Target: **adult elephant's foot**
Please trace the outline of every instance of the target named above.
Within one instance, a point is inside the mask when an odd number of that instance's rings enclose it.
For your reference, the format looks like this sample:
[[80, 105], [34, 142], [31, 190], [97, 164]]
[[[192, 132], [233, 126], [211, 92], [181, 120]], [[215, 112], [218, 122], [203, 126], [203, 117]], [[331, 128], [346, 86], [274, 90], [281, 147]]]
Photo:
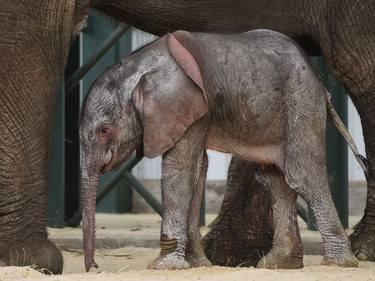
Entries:
[[356, 228], [350, 237], [351, 245], [354, 254], [358, 260], [363, 261], [375, 261], [375, 225], [367, 222], [365, 217]]
[[167, 269], [172, 270], [182, 269], [186, 269], [190, 268], [190, 264], [185, 260], [185, 258], [175, 253], [171, 253], [173, 254], [164, 255], [160, 255], [147, 267], [148, 269], [157, 270], [163, 270]]
[[204, 237], [203, 242], [204, 249], [207, 257], [213, 264], [224, 266], [255, 266], [263, 256], [267, 254], [272, 247], [274, 232], [273, 234], [272, 201], [270, 196], [266, 189], [254, 178], [255, 164], [244, 161], [239, 159], [233, 158], [229, 169], [227, 185], [227, 189], [219, 215], [213, 224], [210, 232]]
[[371, 180], [375, 178], [375, 172], [373, 168], [370, 172], [370, 178], [368, 182], [367, 199], [365, 212], [363, 217], [350, 236], [351, 247], [354, 254], [358, 260], [363, 261], [375, 261], [375, 187], [374, 189], [375, 184], [373, 180]]
[[303, 268], [303, 256], [301, 252], [301, 254], [293, 255], [282, 256], [282, 255], [275, 253], [271, 250], [269, 253], [260, 260], [256, 267], [258, 268], [277, 269], [298, 269]]
[[47, 238], [43, 239], [38, 237], [31, 237], [21, 243], [16, 243], [0, 242], [0, 266], [30, 266], [33, 268], [46, 274], [61, 274], [63, 269], [63, 259], [60, 250], [51, 242]]
[[209, 233], [203, 238], [205, 252], [207, 257], [213, 265], [228, 266], [255, 266], [262, 257], [268, 253], [272, 246], [272, 240], [273, 232], [267, 233], [261, 231], [254, 226], [242, 220], [238, 220], [232, 213], [227, 216], [225, 215], [219, 218]]

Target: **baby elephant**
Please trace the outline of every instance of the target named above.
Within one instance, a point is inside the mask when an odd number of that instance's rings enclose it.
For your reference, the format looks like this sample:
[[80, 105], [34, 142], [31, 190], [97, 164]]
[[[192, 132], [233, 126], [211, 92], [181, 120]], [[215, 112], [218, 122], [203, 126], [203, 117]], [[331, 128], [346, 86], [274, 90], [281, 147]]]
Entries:
[[[241, 34], [218, 35], [179, 31], [169, 34], [142, 48], [105, 70], [92, 85], [84, 103], [80, 126], [80, 136], [83, 150], [82, 187], [83, 229], [86, 271], [97, 266], [93, 258], [95, 239], [95, 199], [99, 173], [109, 171], [128, 158], [135, 149], [143, 145], [144, 155], [149, 158], [162, 155], [162, 200], [164, 210], [161, 228], [161, 253], [149, 267], [153, 269], [178, 269], [211, 265], [203, 251], [198, 224], [199, 208], [208, 162], [205, 150], [210, 149], [232, 154], [243, 159], [260, 163], [266, 174], [270, 167], [275, 167], [278, 181], [275, 193], [290, 199], [287, 212], [295, 207], [296, 191], [305, 199], [314, 213], [316, 224], [322, 235], [324, 247], [324, 264], [335, 264], [341, 266], [357, 266], [358, 262], [351, 251], [348, 238], [339, 220], [331, 198], [327, 180], [325, 150], [326, 92], [298, 47], [288, 38], [278, 33], [266, 30], [256, 30]], [[292, 240], [300, 241], [294, 217], [291, 221], [290, 239], [275, 239], [274, 247], [283, 249], [286, 259], [297, 258], [302, 265], [302, 245], [290, 245]], [[276, 226], [283, 214], [282, 210], [273, 217]], [[266, 256], [259, 266], [265, 266]], [[260, 175], [261, 180], [268, 182]]]

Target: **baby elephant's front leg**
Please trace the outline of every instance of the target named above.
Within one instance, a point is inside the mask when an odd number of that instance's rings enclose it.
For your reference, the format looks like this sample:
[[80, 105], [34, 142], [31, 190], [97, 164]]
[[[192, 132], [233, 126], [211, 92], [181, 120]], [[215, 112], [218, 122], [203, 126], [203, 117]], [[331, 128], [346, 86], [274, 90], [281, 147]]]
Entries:
[[159, 270], [168, 269], [172, 270], [181, 269], [186, 269], [191, 268], [189, 264], [185, 259], [185, 252], [186, 242], [181, 239], [168, 237], [168, 235], [162, 233], [160, 241], [161, 250], [159, 255], [153, 262], [149, 264], [148, 269]]
[[198, 165], [200, 168], [197, 175], [194, 187], [193, 196], [190, 204], [188, 226], [188, 230], [187, 237], [188, 239], [186, 251], [186, 259], [191, 267], [212, 266], [211, 262], [206, 257], [203, 247], [202, 237], [199, 228], [199, 219], [201, 208], [201, 202], [206, 179], [208, 164], [208, 158], [206, 152], [204, 152], [201, 163]]
[[203, 153], [203, 149], [198, 155], [190, 150], [185, 153], [184, 150], [178, 149], [174, 147], [163, 155], [162, 180], [161, 184], [162, 190], [163, 216], [161, 230], [161, 237], [160, 241], [161, 249], [160, 253], [156, 260], [149, 265], [148, 269], [185, 269], [191, 267], [186, 257], [186, 252], [188, 245], [188, 239], [187, 235], [188, 231], [189, 214], [195, 186], [202, 161]]
[[192, 193], [193, 187], [187, 183], [188, 179], [188, 174], [175, 168], [179, 167], [179, 163], [167, 155], [163, 156], [162, 181], [161, 179], [162, 196], [163, 212], [161, 228], [160, 244], [161, 250], [159, 255], [154, 262], [149, 265], [147, 269], [155, 269], [159, 270], [164, 269], [182, 269], [191, 268], [185, 258], [185, 254], [187, 242], [187, 224], [189, 207], [189, 203]]

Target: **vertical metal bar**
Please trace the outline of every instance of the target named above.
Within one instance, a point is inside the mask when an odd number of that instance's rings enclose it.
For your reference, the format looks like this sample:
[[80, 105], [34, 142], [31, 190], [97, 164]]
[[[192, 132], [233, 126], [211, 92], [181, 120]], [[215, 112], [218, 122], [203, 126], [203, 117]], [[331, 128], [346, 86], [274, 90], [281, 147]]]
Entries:
[[308, 221], [308, 213], [307, 215], [308, 210], [306, 210], [298, 201], [296, 204], [297, 212], [297, 214], [303, 221], [307, 223]]
[[[343, 227], [348, 229], [348, 207], [349, 203], [348, 196], [349, 191], [348, 180], [348, 146], [343, 138], [330, 119], [327, 123], [327, 143], [326, 147], [327, 153], [327, 163], [329, 183], [333, 200]], [[338, 113], [346, 126], [347, 128], [347, 96], [344, 87], [340, 84], [336, 84], [337, 80], [330, 75], [326, 84], [329, 85], [327, 89], [332, 89], [332, 101]]]
[[[327, 160], [327, 167], [329, 183], [333, 200], [343, 227], [348, 229], [348, 181], [347, 166], [348, 162], [347, 155], [347, 144], [332, 122], [328, 117], [327, 122], [326, 144]], [[332, 96], [332, 101], [337, 111], [345, 125], [347, 126], [347, 97], [345, 89], [339, 81], [333, 77], [326, 66], [322, 57], [312, 59], [313, 63], [319, 70], [319, 75], [325, 86]], [[315, 222], [309, 209], [308, 222], [308, 229], [315, 229]]]
[[60, 81], [59, 88], [55, 103], [55, 108], [53, 120], [52, 144], [50, 153], [50, 157], [48, 169], [48, 199], [47, 222], [48, 226], [61, 228], [64, 227], [64, 213], [65, 183], [64, 156], [65, 152], [64, 145], [65, 138], [64, 127], [64, 115], [65, 105], [64, 80], [63, 77]]
[[[79, 130], [80, 86], [73, 89], [74, 93], [65, 97], [65, 166], [65, 219], [69, 219], [79, 210], [80, 206], [80, 153]], [[67, 63], [65, 70], [65, 76], [68, 77], [78, 69], [80, 64], [80, 47], [81, 41], [79, 37], [71, 46]]]
[[200, 226], [204, 226], [206, 223], [205, 217], [206, 213], [206, 189], [205, 186], [202, 195], [201, 206], [199, 220], [199, 224]]
[[133, 209], [134, 204], [133, 203], [133, 190], [130, 184], [125, 177], [116, 185], [115, 191], [116, 189], [116, 196], [114, 204], [115, 206], [115, 212], [118, 213], [131, 213]]

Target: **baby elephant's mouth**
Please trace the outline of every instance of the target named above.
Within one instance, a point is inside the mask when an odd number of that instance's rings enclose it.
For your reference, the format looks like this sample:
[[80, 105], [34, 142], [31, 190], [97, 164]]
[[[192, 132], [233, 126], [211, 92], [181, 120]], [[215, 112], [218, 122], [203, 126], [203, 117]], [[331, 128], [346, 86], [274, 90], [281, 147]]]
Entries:
[[104, 161], [104, 164], [99, 172], [104, 173], [114, 169], [115, 166], [117, 166], [116, 159], [116, 151], [115, 147], [111, 147], [108, 151]]
[[107, 164], [103, 166], [100, 171], [101, 173], [105, 173], [112, 170], [113, 167], [111, 166], [113, 165]]

